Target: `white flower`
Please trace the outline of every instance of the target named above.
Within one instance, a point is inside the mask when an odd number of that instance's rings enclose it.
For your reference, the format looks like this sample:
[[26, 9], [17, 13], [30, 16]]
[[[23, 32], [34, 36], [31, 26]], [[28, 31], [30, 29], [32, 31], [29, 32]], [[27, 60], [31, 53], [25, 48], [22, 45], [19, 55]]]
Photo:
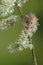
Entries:
[[31, 50], [33, 49], [33, 44], [29, 44], [30, 51]]
[[19, 51], [22, 51], [24, 49], [20, 47], [19, 46]]
[[13, 13], [14, 9], [11, 9], [9, 6], [9, 8], [4, 6], [2, 10], [2, 14], [1, 15], [2, 17], [10, 15]]
[[4, 17], [3, 18], [7, 16], [12, 15], [12, 14], [14, 11], [14, 6], [16, 2], [17, 4], [17, 6], [22, 7], [23, 3], [24, 3], [28, 0], [2, 0], [0, 6], [0, 17]]
[[2, 21], [0, 21], [0, 29], [3, 30], [7, 29], [11, 26], [13, 25], [18, 21], [19, 17], [20, 16], [15, 16], [13, 15], [11, 16], [6, 19], [2, 19]]
[[26, 3], [27, 0], [18, 0], [17, 4], [18, 4], [19, 7], [22, 7], [23, 3]]
[[13, 1], [16, 2], [16, 0]]
[[13, 44], [9, 44], [8, 48], [8, 52], [13, 53], [14, 53], [14, 49]]
[[0, 16], [4, 17], [12, 14], [14, 10], [14, 1], [12, 0], [2, 0], [1, 3], [3, 4], [0, 4], [0, 11], [2, 11]]
[[22, 29], [22, 33], [19, 38], [12, 47], [11, 45], [10, 47], [11, 48], [7, 50], [12, 51], [12, 48], [14, 52], [18, 51], [22, 51], [23, 49], [30, 48], [31, 51], [32, 47], [33, 49], [32, 44], [31, 45], [27, 34], [28, 33], [24, 33], [27, 31], [23, 30]]
[[1, 2], [2, 4], [7, 6], [12, 7], [14, 6], [14, 0], [2, 0]]

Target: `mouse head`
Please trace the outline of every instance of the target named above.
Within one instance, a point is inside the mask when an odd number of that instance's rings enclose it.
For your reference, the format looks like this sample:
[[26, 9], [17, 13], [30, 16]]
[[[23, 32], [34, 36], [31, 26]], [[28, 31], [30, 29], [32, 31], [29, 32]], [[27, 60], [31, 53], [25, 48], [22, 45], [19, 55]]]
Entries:
[[35, 15], [36, 14], [30, 13], [25, 15], [24, 14], [23, 19], [24, 27], [27, 28], [31, 28], [37, 23], [38, 19]]

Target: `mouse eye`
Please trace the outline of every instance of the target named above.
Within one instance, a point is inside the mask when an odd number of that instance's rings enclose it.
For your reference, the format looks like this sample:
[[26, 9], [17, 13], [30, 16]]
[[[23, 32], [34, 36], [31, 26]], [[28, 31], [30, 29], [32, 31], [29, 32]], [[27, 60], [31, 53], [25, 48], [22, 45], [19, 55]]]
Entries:
[[28, 24], [28, 20], [26, 23]]
[[31, 23], [32, 25], [32, 22]]

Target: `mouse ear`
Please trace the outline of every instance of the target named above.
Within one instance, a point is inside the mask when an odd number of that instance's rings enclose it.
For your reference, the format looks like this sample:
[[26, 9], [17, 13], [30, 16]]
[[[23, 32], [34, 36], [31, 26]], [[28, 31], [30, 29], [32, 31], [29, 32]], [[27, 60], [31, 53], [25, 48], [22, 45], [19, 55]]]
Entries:
[[20, 17], [19, 15], [17, 16], [11, 16], [5, 19], [2, 19], [0, 25], [0, 29], [3, 30], [7, 29], [11, 26], [17, 23]]

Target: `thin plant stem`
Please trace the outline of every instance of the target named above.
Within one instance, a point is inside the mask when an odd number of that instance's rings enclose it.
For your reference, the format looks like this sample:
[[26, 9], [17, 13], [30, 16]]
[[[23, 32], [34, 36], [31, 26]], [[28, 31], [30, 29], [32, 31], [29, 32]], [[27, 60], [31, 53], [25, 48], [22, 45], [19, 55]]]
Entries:
[[37, 65], [37, 62], [35, 53], [34, 48], [31, 50], [34, 63], [34, 65]]
[[[34, 48], [31, 50], [34, 63], [34, 65], [37, 65], [37, 62], [34, 50]], [[15, 3], [18, 9], [22, 19], [23, 17], [23, 16], [21, 12], [19, 6], [18, 8], [17, 3]], [[30, 43], [32, 43], [32, 41], [30, 37], [28, 36]]]
[[[31, 50], [34, 63], [34, 65], [37, 65], [37, 61], [34, 49], [34, 46], [32, 50]], [[31, 45], [32, 41], [31, 37], [28, 36], [30, 43]]]
[[20, 14], [21, 18], [23, 18], [23, 16], [19, 7], [15, 1], [15, 4], [17, 7]]

